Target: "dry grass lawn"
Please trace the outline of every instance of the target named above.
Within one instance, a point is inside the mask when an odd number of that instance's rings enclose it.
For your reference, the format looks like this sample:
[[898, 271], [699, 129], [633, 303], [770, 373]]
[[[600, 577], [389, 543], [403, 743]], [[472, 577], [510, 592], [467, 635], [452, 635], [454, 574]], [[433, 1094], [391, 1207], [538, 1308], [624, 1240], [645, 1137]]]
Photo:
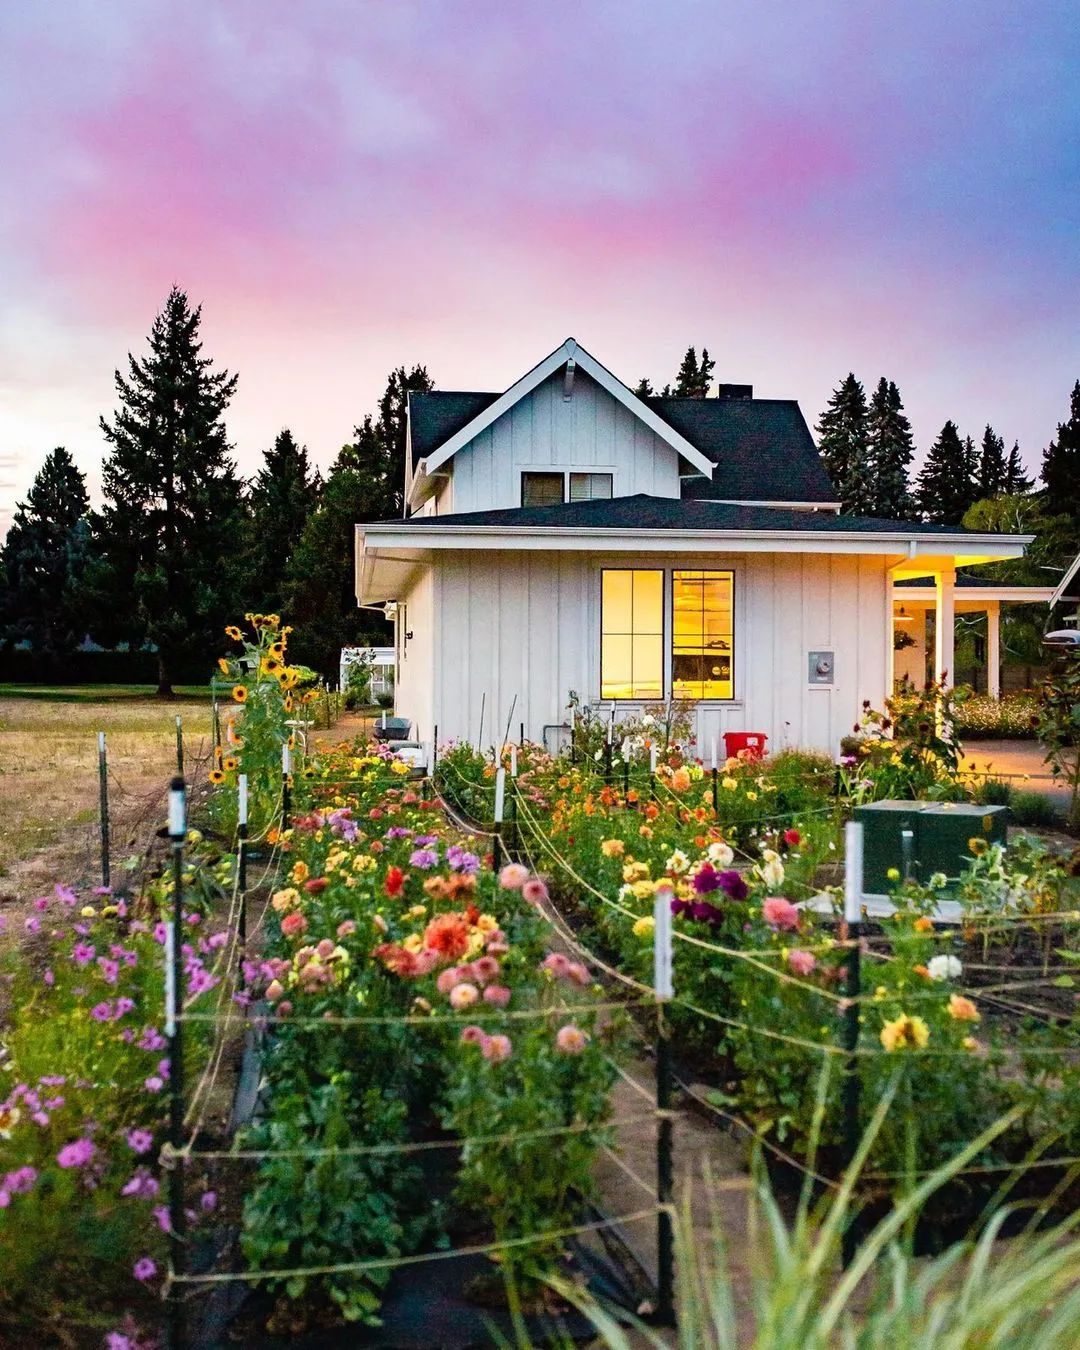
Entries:
[[89, 701], [85, 689], [76, 697], [0, 697], [0, 899], [7, 914], [60, 881], [94, 881], [99, 875], [97, 732], [107, 733], [113, 869], [139, 844], [162, 813], [167, 785], [176, 765], [176, 714], [183, 720], [186, 776], [205, 765], [209, 752], [211, 716], [208, 698], [165, 701], [104, 693], [98, 701]]

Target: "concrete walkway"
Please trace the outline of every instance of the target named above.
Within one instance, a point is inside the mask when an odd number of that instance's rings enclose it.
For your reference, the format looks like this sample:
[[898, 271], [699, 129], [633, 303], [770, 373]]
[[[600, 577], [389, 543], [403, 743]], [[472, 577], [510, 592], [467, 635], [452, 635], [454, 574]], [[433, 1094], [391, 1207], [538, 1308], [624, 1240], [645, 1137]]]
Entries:
[[1035, 741], [1003, 739], [999, 740], [971, 740], [963, 746], [963, 767], [991, 778], [999, 778], [1010, 782], [1015, 789], [1039, 792], [1051, 798], [1059, 809], [1067, 809], [1070, 791], [1060, 779], [1055, 780], [1045, 759], [1045, 747]]

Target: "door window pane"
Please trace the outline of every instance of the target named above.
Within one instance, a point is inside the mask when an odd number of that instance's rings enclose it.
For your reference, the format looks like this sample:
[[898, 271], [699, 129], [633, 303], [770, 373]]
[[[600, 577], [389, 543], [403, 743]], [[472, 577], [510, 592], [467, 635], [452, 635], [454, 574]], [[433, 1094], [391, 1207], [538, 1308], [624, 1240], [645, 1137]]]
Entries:
[[602, 572], [601, 667], [601, 697], [605, 699], [634, 699], [657, 700], [663, 696], [663, 572], [659, 570], [608, 569]]
[[678, 571], [673, 572], [673, 611], [672, 680], [674, 697], [696, 699], [730, 699], [733, 695], [733, 573], [729, 571]]
[[527, 507], [532, 506], [545, 506], [562, 504], [564, 500], [564, 474], [560, 472], [524, 472], [522, 476], [522, 505]]
[[613, 494], [612, 473], [570, 473], [570, 502], [611, 499]]

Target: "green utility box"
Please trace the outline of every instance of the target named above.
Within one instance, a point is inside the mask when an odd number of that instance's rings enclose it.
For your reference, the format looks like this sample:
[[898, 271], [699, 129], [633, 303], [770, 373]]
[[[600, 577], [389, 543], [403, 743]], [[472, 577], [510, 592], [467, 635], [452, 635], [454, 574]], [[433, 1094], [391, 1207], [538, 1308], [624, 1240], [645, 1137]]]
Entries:
[[[855, 808], [854, 819], [863, 825], [864, 839], [864, 891], [873, 894], [887, 893], [894, 883], [888, 879], [887, 872], [893, 868], [903, 872], [902, 835], [903, 830], [912, 830], [915, 836], [914, 858], [919, 859], [917, 820], [929, 804], [921, 801], [887, 799]], [[919, 875], [917, 867], [914, 875]]]
[[971, 853], [969, 842], [972, 838], [983, 838], [989, 843], [1005, 843], [1009, 809], [1005, 806], [981, 806], [965, 803], [933, 803], [924, 801], [884, 800], [855, 808], [854, 817], [864, 826], [864, 891], [873, 894], [887, 893], [895, 883], [887, 876], [891, 868], [903, 874], [904, 863], [902, 836], [904, 829], [913, 831], [912, 876], [924, 882], [939, 871], [951, 879], [958, 877]]
[[926, 805], [919, 815], [916, 833], [916, 855], [922, 867], [916, 874], [922, 881], [938, 871], [951, 879], [957, 878], [972, 855], [969, 840], [980, 837], [990, 843], [1005, 843], [1010, 808], [1002, 805], [982, 806], [966, 803], [938, 803]]

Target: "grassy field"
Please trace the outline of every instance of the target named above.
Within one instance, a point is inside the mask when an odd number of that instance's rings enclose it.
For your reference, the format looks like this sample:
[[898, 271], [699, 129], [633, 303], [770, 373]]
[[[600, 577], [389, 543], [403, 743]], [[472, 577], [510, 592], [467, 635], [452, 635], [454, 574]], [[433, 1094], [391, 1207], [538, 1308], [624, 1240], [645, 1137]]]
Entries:
[[[168, 703], [157, 701], [155, 685], [77, 685], [73, 686], [25, 685], [0, 682], [0, 699], [28, 699], [40, 701], [90, 704], [122, 702], [127, 703], [151, 702], [167, 711]], [[179, 686], [174, 687], [178, 701], [209, 700], [211, 695], [210, 686]]]
[[114, 860], [120, 860], [150, 816], [160, 812], [167, 783], [176, 766], [176, 715], [182, 716], [187, 773], [208, 758], [211, 717], [208, 690], [190, 690], [198, 696], [158, 702], [149, 686], [94, 686], [59, 688], [0, 685], [0, 901], [9, 912], [12, 902], [24, 902], [60, 881], [94, 874], [98, 856], [98, 731], [106, 732], [110, 778], [110, 811]]

